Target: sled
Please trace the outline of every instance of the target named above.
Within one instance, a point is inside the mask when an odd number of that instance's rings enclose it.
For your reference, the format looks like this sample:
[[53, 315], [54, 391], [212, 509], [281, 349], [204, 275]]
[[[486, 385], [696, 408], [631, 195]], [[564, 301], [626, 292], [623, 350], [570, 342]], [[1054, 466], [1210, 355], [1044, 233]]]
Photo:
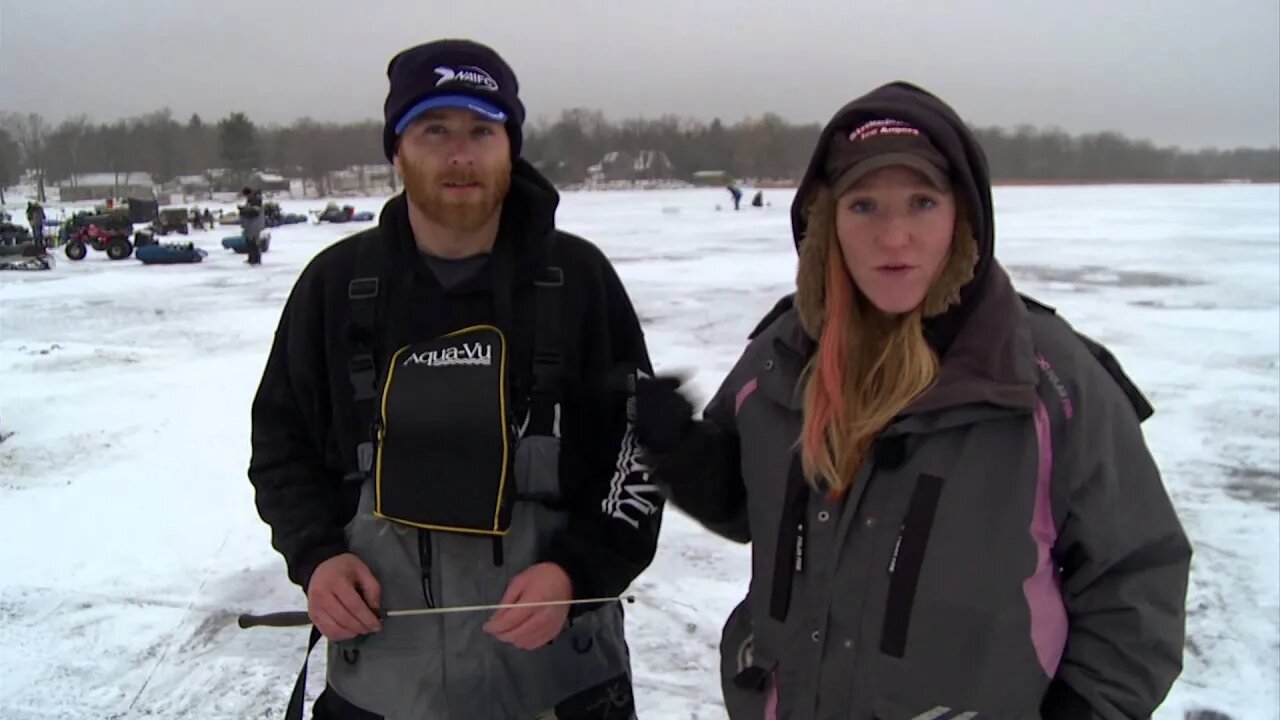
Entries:
[[135, 252], [136, 258], [145, 264], [185, 264], [201, 262], [206, 255], [204, 251], [189, 243], [165, 243], [138, 247]]

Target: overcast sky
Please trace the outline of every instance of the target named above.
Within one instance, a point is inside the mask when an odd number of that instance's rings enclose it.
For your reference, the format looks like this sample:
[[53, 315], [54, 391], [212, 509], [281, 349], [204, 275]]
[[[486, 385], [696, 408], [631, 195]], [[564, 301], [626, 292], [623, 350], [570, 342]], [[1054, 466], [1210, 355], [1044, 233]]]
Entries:
[[210, 120], [241, 109], [259, 122], [287, 122], [304, 115], [338, 121], [381, 116], [387, 61], [398, 49], [440, 36], [468, 36], [494, 46], [515, 67], [530, 118], [553, 118], [563, 107], [601, 108], [611, 118], [668, 114], [732, 120], [773, 111], [792, 121], [825, 121], [844, 102], [888, 80], [903, 79], [919, 83], [950, 101], [969, 122], [982, 125], [1056, 125], [1074, 133], [1108, 129], [1186, 147], [1280, 145], [1280, 3], [1275, 0], [540, 0], [476, 0], [391, 2], [380, 0], [0, 0], [0, 109], [41, 113], [53, 122], [82, 112], [101, 122], [168, 106], [182, 120], [195, 111]]

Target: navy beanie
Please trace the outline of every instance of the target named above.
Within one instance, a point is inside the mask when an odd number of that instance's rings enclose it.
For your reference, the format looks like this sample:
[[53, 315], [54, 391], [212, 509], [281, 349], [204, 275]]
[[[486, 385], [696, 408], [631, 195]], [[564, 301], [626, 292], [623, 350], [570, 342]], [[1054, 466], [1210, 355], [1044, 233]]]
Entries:
[[518, 97], [518, 81], [511, 67], [491, 48], [471, 40], [446, 39], [420, 45], [401, 51], [388, 64], [389, 91], [384, 105], [385, 121], [383, 134], [384, 152], [389, 161], [394, 157], [398, 135], [396, 127], [407, 114], [422, 102], [434, 97], [453, 96], [467, 96], [506, 114], [505, 126], [509, 137], [512, 157], [519, 157], [522, 144], [522, 127], [526, 112]]

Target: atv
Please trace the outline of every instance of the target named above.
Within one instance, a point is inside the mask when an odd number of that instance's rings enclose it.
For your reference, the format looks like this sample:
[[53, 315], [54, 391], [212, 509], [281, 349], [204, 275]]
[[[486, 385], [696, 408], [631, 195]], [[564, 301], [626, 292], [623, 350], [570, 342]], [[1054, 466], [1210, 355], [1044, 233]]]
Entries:
[[92, 224], [75, 229], [69, 236], [64, 251], [69, 260], [79, 261], [85, 258], [90, 247], [98, 251], [105, 251], [110, 260], [123, 260], [133, 254], [134, 246], [129, 237], [131, 226], [127, 229], [117, 227], [108, 229]]
[[132, 232], [133, 222], [130, 218], [129, 209], [117, 208], [113, 210], [91, 211], [82, 211], [74, 215], [65, 222], [61, 231], [63, 242], [69, 241], [72, 236], [82, 232], [84, 228], [94, 225], [102, 229], [117, 232], [121, 231]]

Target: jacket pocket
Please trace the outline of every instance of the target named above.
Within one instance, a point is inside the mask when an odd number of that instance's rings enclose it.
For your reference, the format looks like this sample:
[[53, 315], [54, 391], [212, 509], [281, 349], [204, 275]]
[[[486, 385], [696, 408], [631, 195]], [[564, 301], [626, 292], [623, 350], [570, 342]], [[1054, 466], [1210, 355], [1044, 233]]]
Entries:
[[622, 673], [584, 690], [562, 701], [556, 705], [553, 717], [557, 720], [632, 720], [636, 717], [633, 692], [628, 674]]
[[369, 712], [347, 701], [332, 688], [328, 687], [318, 697], [313, 707], [312, 720], [385, 720], [384, 716]]
[[730, 614], [723, 628], [720, 647], [721, 661], [721, 689], [728, 717], [732, 720], [763, 720], [767, 695], [772, 684], [771, 669], [763, 658], [757, 658], [756, 641], [748, 599], [743, 599]]
[[888, 570], [890, 577], [881, 641], [881, 652], [896, 658], [902, 658], [905, 653], [915, 596], [926, 551], [944, 482], [942, 478], [922, 473], [917, 479]]
[[565, 499], [562, 494], [559, 473], [561, 444], [559, 438], [539, 435], [529, 435], [519, 439], [515, 454], [515, 498], [511, 531], [501, 542], [505, 549], [509, 579], [546, 557], [552, 537], [568, 524], [568, 516]]
[[[579, 615], [549, 644], [530, 652], [496, 642], [490, 643], [495, 649], [494, 679], [483, 691], [494, 693], [496, 688], [505, 688], [513, 706], [522, 705], [530, 716], [563, 720], [628, 720], [634, 716], [634, 700], [631, 687], [629, 651], [626, 645], [621, 606], [615, 603]], [[490, 712], [487, 717], [516, 717], [509, 713]]]
[[[429, 624], [403, 619], [398, 628], [389, 620], [381, 632], [340, 643], [329, 643], [326, 668], [327, 692], [338, 697], [326, 699], [330, 709], [343, 711], [332, 716], [348, 720], [388, 717], [406, 717], [415, 712], [435, 713], [444, 708], [442, 700], [432, 688], [439, 679], [439, 631], [422, 631]], [[357, 708], [365, 714], [355, 713]]]

